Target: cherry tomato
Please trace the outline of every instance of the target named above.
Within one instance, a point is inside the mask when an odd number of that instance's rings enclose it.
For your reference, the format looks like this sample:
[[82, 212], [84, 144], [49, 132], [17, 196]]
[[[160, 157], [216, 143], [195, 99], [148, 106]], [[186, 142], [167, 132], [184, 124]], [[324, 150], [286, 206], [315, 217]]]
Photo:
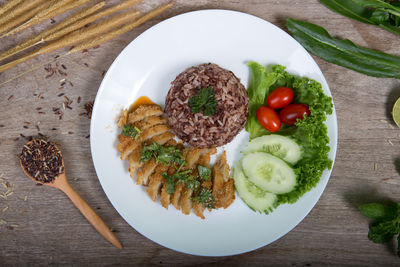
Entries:
[[284, 107], [288, 105], [292, 102], [294, 95], [293, 90], [287, 87], [279, 87], [271, 92], [268, 96], [266, 102], [268, 106], [274, 109], [279, 109]]
[[290, 104], [284, 108], [279, 112], [279, 116], [282, 122], [287, 125], [294, 125], [297, 119], [303, 119], [304, 114], [305, 115], [309, 116], [310, 115], [310, 111], [308, 106], [304, 104]]
[[260, 124], [266, 129], [271, 132], [275, 132], [279, 130], [281, 126], [281, 121], [279, 118], [278, 114], [272, 108], [265, 106], [260, 106], [257, 110], [257, 118]]

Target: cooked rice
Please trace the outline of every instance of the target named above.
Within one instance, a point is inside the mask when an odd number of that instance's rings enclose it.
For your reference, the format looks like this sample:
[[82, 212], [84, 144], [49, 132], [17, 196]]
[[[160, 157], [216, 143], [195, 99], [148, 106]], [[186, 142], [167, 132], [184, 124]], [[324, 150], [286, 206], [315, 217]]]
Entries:
[[[245, 87], [241, 84], [239, 79], [230, 71], [224, 69], [215, 64], [209, 63], [188, 68], [183, 72], [177, 76], [175, 80], [171, 83], [171, 88], [167, 94], [165, 112], [168, 117], [168, 122], [175, 134], [184, 141], [195, 147], [210, 147], [221, 146], [230, 142], [244, 127], [248, 114], [248, 96]], [[211, 116], [206, 116], [201, 113], [193, 113], [190, 108], [188, 103], [190, 98], [198, 93], [200, 89], [209, 87], [210, 85], [213, 90], [218, 104], [216, 113]]]

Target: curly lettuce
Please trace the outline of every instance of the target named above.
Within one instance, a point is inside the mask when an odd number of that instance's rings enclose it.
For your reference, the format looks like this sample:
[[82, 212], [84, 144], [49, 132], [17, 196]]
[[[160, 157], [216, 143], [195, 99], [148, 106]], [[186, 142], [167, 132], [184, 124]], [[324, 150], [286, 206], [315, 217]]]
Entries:
[[248, 89], [249, 101], [249, 116], [245, 128], [250, 133], [250, 139], [271, 133], [260, 125], [256, 117], [256, 112], [258, 107], [265, 104], [266, 98], [270, 92], [279, 87], [284, 86], [294, 89], [294, 98], [293, 103], [300, 103], [308, 105], [311, 113], [310, 116], [296, 122], [294, 126], [284, 126], [275, 134], [287, 135], [297, 141], [303, 148], [303, 156], [301, 160], [293, 166], [297, 175], [297, 184], [294, 190], [286, 194], [278, 195], [278, 200], [277, 205], [285, 203], [294, 203], [303, 195], [308, 191], [317, 185], [324, 170], [332, 168], [332, 160], [329, 159], [328, 154], [330, 150], [329, 143], [329, 138], [327, 134], [327, 128], [325, 124], [327, 114], [332, 114], [333, 106], [331, 97], [325, 95], [319, 82], [305, 77], [300, 77], [291, 74], [286, 71], [284, 66], [278, 65], [273, 65], [270, 72], [263, 66], [256, 62], [249, 62], [248, 64], [252, 73], [252, 81]]

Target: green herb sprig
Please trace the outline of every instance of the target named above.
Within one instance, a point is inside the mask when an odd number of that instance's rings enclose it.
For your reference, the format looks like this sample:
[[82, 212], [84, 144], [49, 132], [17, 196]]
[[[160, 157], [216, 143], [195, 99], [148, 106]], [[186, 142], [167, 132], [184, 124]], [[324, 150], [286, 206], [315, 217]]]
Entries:
[[204, 187], [202, 187], [196, 195], [191, 198], [194, 202], [201, 204], [202, 204], [207, 208], [215, 208], [214, 205], [215, 199], [213, 195], [212, 194], [211, 190]]
[[192, 169], [181, 171], [181, 167], [185, 165], [183, 163], [178, 169], [176, 173], [169, 175], [164, 171], [162, 174], [166, 181], [166, 189], [168, 194], [173, 194], [178, 183], [183, 182], [186, 188], [191, 190], [196, 191], [200, 188], [201, 181], [206, 181], [210, 179], [211, 175], [211, 169], [200, 165], [198, 167], [198, 175], [196, 176], [192, 175], [193, 171]]
[[397, 238], [398, 243], [397, 254], [399, 258], [400, 256], [400, 203], [393, 203], [389, 205], [384, 205], [377, 203], [370, 203], [359, 206], [360, 211], [365, 217], [376, 220], [370, 225], [369, 229], [368, 238], [375, 243], [385, 243], [391, 241], [395, 235], [398, 235]]
[[201, 89], [200, 90], [198, 94], [194, 96], [189, 99], [189, 104], [190, 108], [193, 113], [199, 113], [203, 111], [203, 114], [207, 116], [211, 116], [215, 114], [216, 113], [217, 103], [214, 92], [211, 86], [210, 87]]
[[139, 137], [141, 133], [141, 130], [136, 127], [137, 126], [132, 127], [131, 125], [127, 124], [125, 124], [122, 129], [122, 130], [121, 134], [125, 136], [134, 137], [134, 138], [136, 141]]
[[146, 162], [153, 157], [157, 163], [159, 162], [166, 166], [170, 166], [171, 164], [176, 168], [185, 164], [185, 160], [183, 156], [182, 151], [178, 148], [174, 146], [165, 147], [158, 144], [155, 141], [152, 145], [145, 146], [141, 149], [141, 153], [140, 162]]

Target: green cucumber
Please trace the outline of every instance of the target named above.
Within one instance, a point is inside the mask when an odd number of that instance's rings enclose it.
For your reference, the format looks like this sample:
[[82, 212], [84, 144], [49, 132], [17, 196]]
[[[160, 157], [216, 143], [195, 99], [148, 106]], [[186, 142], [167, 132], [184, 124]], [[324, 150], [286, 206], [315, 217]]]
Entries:
[[296, 184], [296, 175], [293, 169], [284, 161], [270, 154], [262, 152], [256, 152], [245, 155], [242, 159], [242, 166], [245, 174], [252, 183], [264, 190], [277, 194], [282, 194], [287, 193], [291, 191], [295, 188]]
[[256, 138], [249, 142], [247, 146], [242, 153], [246, 154], [254, 152], [266, 152], [271, 154], [293, 165], [296, 164], [302, 155], [302, 150], [300, 146], [296, 142], [290, 138], [282, 135], [270, 134], [272, 135], [267, 135]]
[[248, 180], [243, 171], [241, 167], [237, 165], [234, 169], [233, 174], [233, 178], [235, 183], [235, 187], [238, 193], [241, 198], [252, 210], [257, 211], [262, 213], [263, 212], [267, 214], [272, 211], [275, 206], [277, 200], [277, 196], [274, 194], [263, 190], [258, 187]]

